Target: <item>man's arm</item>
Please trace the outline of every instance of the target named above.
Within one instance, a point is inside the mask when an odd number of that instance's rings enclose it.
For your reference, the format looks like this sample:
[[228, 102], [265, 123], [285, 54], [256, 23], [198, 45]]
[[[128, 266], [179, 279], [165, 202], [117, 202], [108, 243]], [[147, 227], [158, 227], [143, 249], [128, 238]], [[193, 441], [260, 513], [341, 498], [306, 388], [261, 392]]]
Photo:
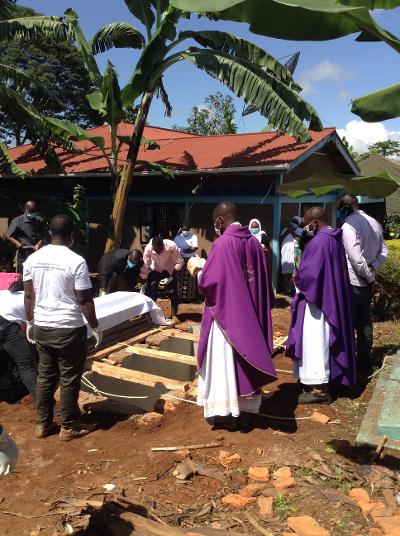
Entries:
[[35, 299], [35, 293], [33, 285], [32, 280], [24, 280], [24, 303], [26, 322], [33, 321], [34, 317]]
[[381, 233], [380, 236], [380, 247], [376, 257], [372, 262], [371, 265], [374, 269], [375, 270], [385, 263], [387, 259], [389, 254], [389, 250], [388, 249], [383, 238], [383, 233]]
[[175, 271], [180, 271], [184, 264], [184, 260], [179, 252], [179, 251], [176, 245], [174, 243], [174, 247], [172, 250], [172, 259], [175, 265], [174, 270]]
[[144, 251], [143, 258], [143, 264], [140, 271], [140, 276], [142, 280], [146, 280], [150, 270], [152, 258], [151, 260], [151, 253], [152, 249], [151, 247], [151, 243], [149, 243], [146, 247]]
[[43, 243], [43, 239], [42, 239], [38, 241], [34, 246], [35, 251], [36, 251], [42, 247]]
[[14, 218], [11, 222], [5, 235], [5, 238], [18, 249], [22, 248], [22, 244], [12, 236], [15, 232], [17, 228], [17, 224], [15, 219]]
[[92, 289], [87, 289], [85, 290], [75, 290], [75, 295], [81, 310], [89, 325], [92, 329], [98, 327], [98, 322], [95, 310], [94, 301], [92, 295]]
[[351, 265], [356, 274], [367, 282], [372, 283], [375, 279], [374, 271], [370, 269], [365, 258], [363, 256], [359, 237], [353, 227], [348, 224], [344, 224], [342, 227], [343, 234], [342, 235], [344, 247]]

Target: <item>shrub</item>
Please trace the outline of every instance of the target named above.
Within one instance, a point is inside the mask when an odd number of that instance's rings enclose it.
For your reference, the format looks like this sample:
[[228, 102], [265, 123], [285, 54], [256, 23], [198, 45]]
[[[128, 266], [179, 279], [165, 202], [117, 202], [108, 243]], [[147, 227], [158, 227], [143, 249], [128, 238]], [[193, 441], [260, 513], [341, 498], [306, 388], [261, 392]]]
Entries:
[[377, 270], [376, 287], [376, 291], [374, 299], [375, 305], [375, 313], [382, 319], [386, 319], [390, 317], [395, 317], [400, 315], [400, 239], [387, 241], [389, 252], [389, 256], [386, 262]]
[[387, 239], [391, 240], [396, 239], [400, 239], [400, 215], [396, 215], [392, 214], [392, 215], [387, 216], [385, 220], [385, 234]]

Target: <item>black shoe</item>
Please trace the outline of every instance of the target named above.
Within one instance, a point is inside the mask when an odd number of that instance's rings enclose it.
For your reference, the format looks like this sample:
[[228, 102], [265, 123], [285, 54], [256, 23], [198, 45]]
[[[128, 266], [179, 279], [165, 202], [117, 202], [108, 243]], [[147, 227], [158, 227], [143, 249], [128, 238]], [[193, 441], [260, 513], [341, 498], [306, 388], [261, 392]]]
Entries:
[[205, 420], [216, 429], [223, 429], [229, 431], [236, 431], [238, 427], [238, 422], [239, 418], [230, 416], [214, 416]]
[[321, 392], [313, 390], [308, 392], [304, 391], [299, 395], [298, 400], [298, 404], [332, 404], [332, 395], [328, 392]]

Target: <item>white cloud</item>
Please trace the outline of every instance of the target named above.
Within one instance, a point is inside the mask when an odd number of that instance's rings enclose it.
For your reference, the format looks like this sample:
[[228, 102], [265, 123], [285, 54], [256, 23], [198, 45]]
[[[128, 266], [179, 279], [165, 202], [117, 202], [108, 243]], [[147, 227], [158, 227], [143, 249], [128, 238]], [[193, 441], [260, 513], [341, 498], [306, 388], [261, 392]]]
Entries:
[[298, 77], [298, 82], [303, 88], [303, 95], [311, 95], [317, 93], [316, 83], [327, 80], [333, 81], [337, 83], [344, 79], [352, 78], [354, 74], [351, 70], [334, 63], [329, 60], [325, 59], [308, 70], [302, 73]]
[[360, 153], [365, 152], [368, 148], [368, 146], [379, 141], [384, 141], [391, 140], [400, 141], [400, 131], [388, 131], [383, 123], [368, 123], [361, 120], [353, 120], [346, 124], [345, 129], [338, 129], [338, 133], [340, 137], [345, 136], [347, 140], [356, 152]]
[[343, 89], [338, 92], [338, 97], [343, 100], [349, 100], [351, 96], [350, 92], [348, 91], [349, 90]]

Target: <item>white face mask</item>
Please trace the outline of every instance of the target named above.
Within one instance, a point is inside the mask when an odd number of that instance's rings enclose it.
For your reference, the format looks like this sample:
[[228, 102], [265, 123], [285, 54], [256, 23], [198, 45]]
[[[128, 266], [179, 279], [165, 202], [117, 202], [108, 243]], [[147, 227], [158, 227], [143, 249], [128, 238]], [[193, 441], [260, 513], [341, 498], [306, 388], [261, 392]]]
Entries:
[[[222, 217], [218, 217], [214, 224], [214, 230], [217, 237], [221, 236], [221, 225], [223, 224], [223, 220]], [[219, 227], [217, 223], [219, 219], [221, 222]]]
[[187, 237], [190, 235], [190, 231], [182, 231], [182, 236], [186, 238]]
[[307, 226], [306, 224], [303, 228], [303, 231], [306, 231], [307, 235], [311, 237], [312, 237], [316, 234], [315, 233], [317, 226], [315, 223], [314, 226], [311, 230], [310, 227], [312, 225], [313, 221], [311, 221]]

